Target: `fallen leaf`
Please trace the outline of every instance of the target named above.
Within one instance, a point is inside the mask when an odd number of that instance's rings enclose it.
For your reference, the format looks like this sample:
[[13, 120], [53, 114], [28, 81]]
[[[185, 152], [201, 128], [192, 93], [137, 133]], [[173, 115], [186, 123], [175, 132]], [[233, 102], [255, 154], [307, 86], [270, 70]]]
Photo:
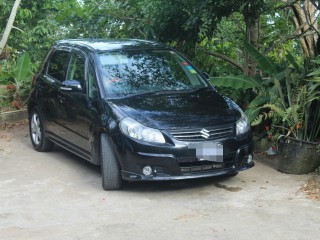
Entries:
[[308, 199], [316, 201], [316, 200], [319, 201], [320, 199], [320, 177], [314, 176], [309, 179], [308, 180], [300, 189], [300, 191], [306, 194]]

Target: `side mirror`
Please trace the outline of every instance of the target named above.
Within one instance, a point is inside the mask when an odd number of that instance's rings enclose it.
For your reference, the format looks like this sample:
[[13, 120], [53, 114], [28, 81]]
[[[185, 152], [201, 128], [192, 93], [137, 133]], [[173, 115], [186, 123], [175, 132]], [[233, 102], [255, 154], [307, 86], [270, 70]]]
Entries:
[[77, 80], [67, 80], [62, 82], [62, 87], [61, 85], [60, 90], [69, 92], [82, 93], [83, 91], [82, 87], [79, 81]]

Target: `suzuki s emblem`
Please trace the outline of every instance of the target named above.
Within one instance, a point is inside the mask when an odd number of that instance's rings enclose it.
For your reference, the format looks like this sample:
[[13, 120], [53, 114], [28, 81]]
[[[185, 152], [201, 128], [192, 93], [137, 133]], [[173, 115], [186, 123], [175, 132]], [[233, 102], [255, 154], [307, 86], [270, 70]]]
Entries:
[[202, 129], [200, 132], [202, 137], [206, 139], [208, 139], [210, 136], [209, 131], [205, 129]]

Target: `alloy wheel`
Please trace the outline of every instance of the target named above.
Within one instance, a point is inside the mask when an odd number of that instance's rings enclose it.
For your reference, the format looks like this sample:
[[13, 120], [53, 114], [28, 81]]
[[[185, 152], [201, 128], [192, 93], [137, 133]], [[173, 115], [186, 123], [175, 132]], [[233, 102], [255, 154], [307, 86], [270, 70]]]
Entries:
[[39, 117], [37, 113], [34, 113], [31, 119], [31, 131], [32, 139], [35, 145], [39, 145], [41, 141], [42, 137], [42, 134], [40, 125], [40, 121]]

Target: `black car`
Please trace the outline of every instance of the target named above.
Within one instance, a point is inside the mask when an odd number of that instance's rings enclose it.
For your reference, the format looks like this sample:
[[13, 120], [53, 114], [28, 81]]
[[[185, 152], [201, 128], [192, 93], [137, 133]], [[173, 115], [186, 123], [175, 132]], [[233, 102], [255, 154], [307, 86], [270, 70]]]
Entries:
[[102, 180], [103, 188], [107, 190], [120, 188], [123, 180], [136, 181], [187, 179], [223, 175], [235, 176], [239, 171], [253, 167], [252, 154], [253, 149], [252, 135], [248, 121], [242, 110], [232, 101], [216, 92], [203, 74], [178, 52], [157, 42], [141, 40], [117, 40], [82, 39], [78, 40], [65, 40], [56, 42], [44, 60], [37, 75], [34, 79], [33, 87], [28, 104], [30, 135], [34, 149], [38, 151], [48, 151], [56, 144], [95, 164], [101, 164]]

